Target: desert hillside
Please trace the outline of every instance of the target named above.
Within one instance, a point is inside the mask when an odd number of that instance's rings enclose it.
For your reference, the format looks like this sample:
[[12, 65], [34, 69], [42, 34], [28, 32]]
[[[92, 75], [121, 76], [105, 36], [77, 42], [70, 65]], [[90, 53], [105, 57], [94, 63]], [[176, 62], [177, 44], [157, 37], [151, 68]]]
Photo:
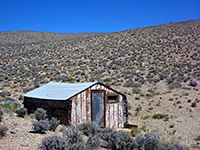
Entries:
[[[200, 20], [191, 20], [193, 21], [176, 22], [160, 25], [134, 29], [111, 33], [82, 33], [78, 34], [52, 33], [28, 31], [22, 31], [0, 32], [0, 103], [3, 104], [8, 101], [15, 101], [22, 104], [22, 95], [31, 90], [51, 81], [64, 82], [88, 82], [99, 81], [127, 95], [129, 103], [129, 123], [137, 125], [142, 132], [158, 132], [161, 136], [163, 141], [173, 141], [185, 144], [191, 147], [199, 147], [200, 142], [196, 139], [200, 134], [200, 33]], [[12, 135], [11, 130], [18, 129], [19, 135], [27, 130], [20, 130], [20, 126], [27, 126], [29, 130], [31, 122], [31, 118], [20, 119], [19, 123], [14, 126], [11, 121], [16, 122], [16, 116], [8, 117], [1, 122], [13, 126], [8, 132], [8, 136], [0, 140], [1, 144], [5, 144], [9, 141], [8, 138], [19, 138]], [[26, 137], [34, 138], [30, 135]]]

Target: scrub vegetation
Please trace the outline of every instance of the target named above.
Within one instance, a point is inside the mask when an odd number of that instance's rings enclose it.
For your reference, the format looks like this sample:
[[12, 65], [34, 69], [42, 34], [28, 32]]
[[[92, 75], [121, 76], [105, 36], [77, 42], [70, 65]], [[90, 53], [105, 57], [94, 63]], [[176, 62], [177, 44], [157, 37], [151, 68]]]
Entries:
[[[41, 149], [49, 148], [44, 145], [52, 146], [56, 149], [65, 149], [67, 144], [72, 149], [84, 148], [91, 149], [102, 147], [102, 143], [107, 142], [107, 147], [113, 149], [130, 149], [134, 148], [143, 149], [159, 148], [168, 149], [182, 149], [181, 145], [185, 144], [189, 147], [199, 147], [199, 142], [198, 138], [200, 131], [199, 127], [200, 117], [200, 101], [199, 97], [200, 83], [200, 20], [189, 20], [191, 21], [176, 22], [160, 25], [134, 29], [111, 33], [87, 33], [67, 34], [26, 31], [20, 31], [0, 32], [0, 126], [1, 132], [0, 149], [13, 149], [13, 147], [21, 149], [36, 149], [39, 143]], [[127, 132], [110, 129], [100, 129], [92, 124], [82, 124], [63, 135], [58, 131], [61, 127], [58, 120], [47, 115], [45, 111], [39, 110], [33, 114], [27, 114], [27, 110], [23, 107], [23, 95], [27, 92], [39, 87], [51, 81], [62, 82], [90, 82], [99, 81], [127, 95], [129, 107], [128, 111], [130, 124], [138, 125], [138, 129], [123, 129]], [[75, 141], [70, 141], [67, 135], [74, 136], [81, 136]], [[169, 144], [172, 140], [179, 144]]]

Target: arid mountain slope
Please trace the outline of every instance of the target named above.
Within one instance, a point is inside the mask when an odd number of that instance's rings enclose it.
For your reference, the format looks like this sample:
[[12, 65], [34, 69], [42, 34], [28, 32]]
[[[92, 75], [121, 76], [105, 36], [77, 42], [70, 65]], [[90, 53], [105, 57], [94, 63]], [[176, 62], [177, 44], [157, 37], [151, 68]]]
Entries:
[[[200, 133], [200, 120], [199, 116], [200, 112], [200, 26], [200, 20], [191, 20], [193, 21], [176, 22], [155, 26], [135, 29], [112, 33], [63, 34], [55, 33], [47, 33], [27, 31], [0, 32], [0, 86], [5, 94], [1, 94], [1, 100], [11, 97], [18, 100], [19, 96], [30, 90], [50, 81], [67, 82], [77, 82], [100, 81], [117, 89], [128, 95], [129, 105], [129, 122], [136, 124], [141, 128], [152, 131], [158, 131], [165, 139], [174, 139], [187, 144], [199, 144], [194, 140]], [[153, 119], [153, 115], [158, 113], [168, 115], [163, 119]]]

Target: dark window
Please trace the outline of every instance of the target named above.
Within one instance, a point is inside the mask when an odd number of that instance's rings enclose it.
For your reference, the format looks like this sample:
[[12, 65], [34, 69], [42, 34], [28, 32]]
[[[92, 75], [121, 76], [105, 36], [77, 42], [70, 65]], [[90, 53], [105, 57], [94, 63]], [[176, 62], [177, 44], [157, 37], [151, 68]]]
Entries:
[[107, 95], [107, 102], [109, 103], [113, 103], [118, 102], [118, 95]]

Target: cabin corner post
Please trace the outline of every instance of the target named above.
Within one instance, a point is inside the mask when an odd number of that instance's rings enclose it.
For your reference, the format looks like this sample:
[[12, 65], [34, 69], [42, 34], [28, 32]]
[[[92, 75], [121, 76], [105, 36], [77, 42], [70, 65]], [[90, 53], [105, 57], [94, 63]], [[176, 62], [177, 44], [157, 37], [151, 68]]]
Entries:
[[123, 117], [124, 122], [123, 126], [125, 127], [127, 123], [128, 125], [128, 103], [127, 98], [124, 94], [123, 99], [123, 113], [124, 119]]

